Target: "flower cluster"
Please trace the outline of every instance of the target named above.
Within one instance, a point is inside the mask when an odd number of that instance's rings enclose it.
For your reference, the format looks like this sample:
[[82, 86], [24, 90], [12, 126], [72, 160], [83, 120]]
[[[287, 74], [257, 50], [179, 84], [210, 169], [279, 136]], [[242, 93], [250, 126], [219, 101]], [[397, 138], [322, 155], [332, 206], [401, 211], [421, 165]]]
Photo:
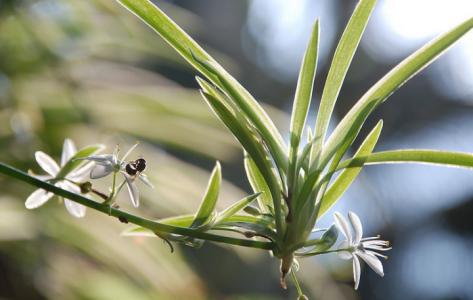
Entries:
[[[90, 192], [100, 196], [104, 202], [111, 205], [123, 186], [126, 185], [131, 202], [135, 207], [139, 207], [139, 192], [134, 179], [139, 179], [149, 187], [153, 187], [144, 173], [146, 166], [146, 162], [142, 157], [134, 161], [126, 162], [125, 160], [138, 144], [133, 145], [120, 160], [118, 145], [112, 154], [100, 154], [81, 157], [74, 143], [71, 139], [65, 139], [62, 152], [60, 166], [47, 154], [41, 151], [37, 151], [34, 155], [39, 166], [48, 174], [44, 175], [35, 175], [36, 178], [46, 181], [56, 186], [76, 194]], [[54, 196], [54, 194], [43, 189], [36, 189], [27, 199], [25, 203], [26, 208], [30, 209], [34, 209], [41, 206]], [[90, 179], [99, 179], [107, 176], [112, 174], [113, 180], [109, 195], [100, 192], [91, 187], [85, 191], [80, 187]], [[64, 203], [68, 212], [75, 217], [80, 218], [85, 216], [86, 208], [82, 205], [68, 199], [64, 199]], [[122, 174], [123, 180], [120, 186], [116, 184], [116, 174]], [[103, 147], [95, 147], [93, 152], [99, 152]], [[70, 162], [80, 162], [72, 164]]]

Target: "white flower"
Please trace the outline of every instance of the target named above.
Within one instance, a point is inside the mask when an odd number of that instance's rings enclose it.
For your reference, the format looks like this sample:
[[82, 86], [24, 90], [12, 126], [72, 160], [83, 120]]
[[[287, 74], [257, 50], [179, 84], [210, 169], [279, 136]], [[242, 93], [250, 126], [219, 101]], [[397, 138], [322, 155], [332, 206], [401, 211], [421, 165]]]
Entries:
[[[121, 173], [124, 177], [127, 187], [130, 199], [134, 207], [139, 207], [139, 191], [134, 181], [137, 177], [144, 183], [150, 187], [153, 188], [146, 175], [142, 173], [146, 163], [143, 158], [139, 160], [144, 162], [143, 170], [137, 170], [133, 162], [127, 163], [125, 160], [131, 152], [135, 149], [138, 144], [135, 144], [129, 149], [121, 159], [118, 157], [119, 153], [119, 147], [117, 146], [113, 154], [94, 155], [86, 158], [85, 159], [95, 162], [95, 167], [90, 171], [90, 179], [96, 179], [104, 177], [114, 173]], [[132, 168], [134, 172], [130, 174], [127, 171], [127, 164], [129, 169]]]
[[[35, 152], [35, 157], [37, 162], [48, 175], [40, 175], [36, 177], [42, 180], [46, 180], [55, 179], [63, 166], [75, 155], [77, 151], [73, 141], [69, 139], [65, 139], [63, 147], [60, 166], [48, 155], [41, 151]], [[93, 165], [92, 163], [88, 163], [68, 173], [63, 180], [56, 181], [53, 185], [77, 194], [81, 193], [80, 188], [71, 182], [78, 182], [85, 178]], [[26, 208], [30, 209], [34, 209], [46, 203], [54, 194], [42, 189], [36, 189], [27, 199], [25, 203]], [[64, 199], [65, 206], [69, 213], [75, 217], [80, 218], [85, 216], [86, 208], [82, 205], [67, 199]]]
[[347, 239], [341, 243], [338, 248], [341, 250], [346, 249], [346, 251], [339, 252], [339, 256], [343, 259], [353, 259], [353, 266], [355, 289], [357, 289], [359, 284], [361, 272], [359, 257], [360, 258], [365, 261], [379, 276], [383, 277], [384, 275], [382, 264], [378, 257], [386, 258], [388, 257], [374, 251], [386, 251], [392, 249], [389, 245], [389, 241], [380, 240], [379, 236], [375, 237], [362, 238], [363, 231], [361, 222], [358, 216], [354, 212], [349, 212], [348, 216], [352, 227], [354, 231], [354, 236], [353, 238], [351, 229], [347, 221], [340, 213], [336, 212], [334, 215], [336, 225], [345, 237]]

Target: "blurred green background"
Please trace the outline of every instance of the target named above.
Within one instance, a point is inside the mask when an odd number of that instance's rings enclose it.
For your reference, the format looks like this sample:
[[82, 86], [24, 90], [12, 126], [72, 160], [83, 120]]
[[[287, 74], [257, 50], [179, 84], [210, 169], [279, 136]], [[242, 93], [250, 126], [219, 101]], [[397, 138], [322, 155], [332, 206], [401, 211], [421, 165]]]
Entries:
[[[222, 208], [250, 192], [242, 164], [242, 152], [233, 138], [211, 113], [198, 94], [194, 71], [149, 29], [115, 2], [106, 0], [0, 0], [0, 160], [25, 170], [40, 171], [33, 158], [37, 149], [59, 158], [64, 137], [70, 137], [80, 146], [102, 142], [112, 149], [118, 142], [124, 149], [139, 140], [140, 144], [134, 155], [146, 157], [148, 164], [148, 174], [156, 189], [142, 188], [142, 205], [137, 211], [124, 199], [119, 203], [124, 208], [151, 218], [160, 218], [196, 210], [215, 159], [222, 162], [225, 181], [219, 204]], [[126, 225], [88, 210], [86, 219], [73, 219], [55, 200], [32, 212], [24, 209], [24, 201], [33, 188], [1, 176], [0, 181], [0, 299], [295, 299], [295, 289], [281, 290], [278, 281], [278, 263], [263, 251], [207, 243], [201, 250], [178, 246], [172, 255], [167, 245], [158, 239], [128, 238], [119, 235]], [[335, 209], [342, 211], [353, 210], [361, 216], [369, 235], [380, 233], [395, 244], [382, 279], [364, 268], [359, 292], [352, 290], [351, 264], [332, 256], [304, 260], [300, 273], [303, 287], [311, 299], [473, 299], [473, 253], [473, 173], [468, 171], [420, 166], [390, 166], [368, 168]], [[298, 68], [312, 23], [318, 16], [321, 20], [321, 51], [314, 101], [317, 105], [333, 50], [356, 2], [351, 0], [258, 0], [244, 1], [224, 0], [155, 1], [159, 6], [207, 49], [262, 102], [286, 136]], [[444, 57], [396, 93], [368, 122], [368, 129], [381, 117], [386, 121], [378, 149], [431, 148], [473, 152], [473, 35], [469, 34]], [[363, 92], [402, 58], [434, 36], [473, 14], [473, 3], [469, 0], [436, 1], [416, 0], [380, 0], [353, 63], [336, 109], [337, 117], [341, 117]], [[331, 217], [324, 217], [321, 226], [331, 224]], [[425, 5], [431, 6], [429, 12], [418, 14]], [[315, 105], [308, 122], [314, 123]]]

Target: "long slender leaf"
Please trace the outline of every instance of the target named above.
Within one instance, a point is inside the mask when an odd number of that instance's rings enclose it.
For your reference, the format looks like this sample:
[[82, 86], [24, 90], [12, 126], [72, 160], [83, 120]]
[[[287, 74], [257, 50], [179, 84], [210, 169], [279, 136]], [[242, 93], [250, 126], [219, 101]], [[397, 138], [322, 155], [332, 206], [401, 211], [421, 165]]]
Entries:
[[315, 157], [318, 158], [323, 144], [333, 110], [344, 80], [354, 55], [375, 5], [377, 0], [361, 0], [357, 5], [348, 23], [336, 49], [324, 88], [316, 121], [315, 132], [316, 142], [314, 148]]
[[[337, 178], [331, 186], [323, 196], [322, 195], [321, 206], [318, 215], [321, 216], [336, 203], [336, 202], [345, 192], [353, 182], [361, 171], [362, 170], [362, 166], [358, 167], [354, 167], [345, 169]], [[354, 156], [355, 159], [369, 155], [373, 150], [379, 138], [382, 128], [382, 121], [379, 121], [375, 127], [369, 134], [360, 146]], [[328, 181], [324, 184], [328, 184]]]
[[233, 100], [238, 103], [247, 116], [258, 129], [264, 137], [274, 152], [278, 164], [284, 164], [286, 147], [283, 139], [276, 127], [264, 110], [245, 88], [243, 88], [238, 82], [186, 33], [162, 11], [149, 0], [116, 0], [137, 16], [153, 29], [185, 59], [190, 64], [209, 79], [214, 84], [230, 94]]
[[255, 193], [262, 193], [257, 199], [259, 206], [260, 210], [264, 213], [274, 213], [273, 202], [269, 188], [266, 182], [257, 167], [253, 160], [252, 160], [245, 151], [244, 164], [246, 173], [250, 184], [252, 188]]
[[259, 196], [260, 196], [261, 192], [250, 195], [240, 200], [229, 207], [220, 213], [219, 214], [216, 220], [215, 224], [217, 224], [230, 217], [237, 213], [249, 205]]
[[453, 167], [473, 168], [473, 154], [469, 153], [456, 152], [433, 150], [428, 150], [422, 149], [416, 150], [406, 149], [404, 150], [399, 150], [376, 152], [366, 156], [358, 157], [344, 161], [339, 165], [338, 170], [348, 168], [359, 167], [365, 165], [383, 164], [402, 163], [415, 163], [426, 164], [441, 165]]
[[257, 167], [269, 188], [273, 201], [278, 232], [283, 235], [285, 228], [283, 213], [281, 192], [282, 190], [281, 186], [273, 171], [270, 161], [268, 160], [264, 150], [259, 142], [255, 138], [254, 134], [249, 131], [249, 127], [244, 124], [245, 120], [239, 117], [235, 114], [218, 99], [209, 94], [202, 92], [202, 95], [212, 109], [222, 122], [227, 126], [254, 161]]
[[220, 189], [222, 177], [221, 176], [221, 167], [219, 162], [217, 162], [213, 170], [210, 178], [208, 184], [205, 194], [191, 226], [193, 228], [197, 228], [203, 226], [209, 222], [215, 209]]
[[199, 58], [195, 57], [196, 60], [211, 72], [215, 74], [221, 84], [219, 85], [225, 93], [247, 117], [258, 131], [266, 143], [282, 175], [286, 172], [288, 163], [286, 156], [285, 144], [280, 134], [274, 126], [274, 130], [268, 127], [266, 124], [271, 121], [264, 111], [260, 112], [268, 119], [265, 123], [261, 118], [255, 111], [256, 111], [251, 103], [246, 100], [242, 93], [239, 92], [237, 85], [233, 83], [234, 79], [220, 75], [219, 68], [221, 68], [217, 63], [210, 61], [203, 61]]
[[380, 104], [385, 100], [408, 80], [426, 67], [463, 36], [473, 28], [473, 17], [457, 26], [448, 32], [433, 40], [418, 50], [408, 57], [377, 82], [373, 87], [368, 90], [356, 104], [347, 114], [338, 125], [323, 148], [319, 165], [323, 166], [328, 161], [341, 145], [343, 145], [348, 140], [352, 140], [356, 137], [369, 114]]
[[288, 186], [292, 187], [294, 183], [293, 182], [297, 174], [297, 156], [302, 133], [306, 120], [312, 97], [313, 87], [317, 64], [319, 37], [319, 21], [317, 20], [314, 25], [311, 37], [304, 55], [300, 70], [297, 87], [294, 100], [291, 119], [290, 132], [290, 150], [289, 155], [290, 159], [289, 163], [288, 180]]

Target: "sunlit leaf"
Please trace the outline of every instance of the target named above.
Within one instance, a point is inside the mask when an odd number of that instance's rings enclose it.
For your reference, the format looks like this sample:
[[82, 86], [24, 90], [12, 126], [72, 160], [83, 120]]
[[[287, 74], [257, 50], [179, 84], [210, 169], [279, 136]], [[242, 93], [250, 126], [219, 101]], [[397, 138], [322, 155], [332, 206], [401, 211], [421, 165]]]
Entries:
[[338, 169], [357, 167], [367, 165], [401, 163], [416, 163], [425, 164], [442, 165], [452, 167], [456, 167], [473, 168], [473, 154], [469, 153], [456, 152], [433, 150], [428, 150], [420, 149], [416, 150], [412, 149], [399, 150], [385, 151], [372, 153], [368, 155], [347, 160], [340, 163]]
[[349, 140], [354, 140], [359, 132], [366, 119], [375, 108], [385, 100], [408, 80], [426, 67], [457, 41], [473, 27], [473, 18], [470, 18], [446, 33], [428, 43], [408, 57], [393, 69], [368, 90], [337, 126], [327, 141], [322, 151], [320, 162], [321, 166], [325, 165], [340, 146], [344, 144]]
[[245, 89], [229, 74], [204, 50], [186, 33], [162, 11], [149, 0], [118, 0], [121, 4], [141, 19], [152, 28], [184, 58], [190, 64], [209, 79], [214, 84], [229, 94], [265, 138], [274, 154], [277, 161], [282, 165], [285, 161], [285, 143], [276, 127], [263, 109], [247, 90]]
[[[327, 191], [322, 197], [320, 210], [319, 211], [319, 216], [322, 216], [326, 211], [332, 207], [345, 192], [353, 182], [361, 171], [362, 170], [362, 166], [358, 167], [355, 167], [344, 169]], [[355, 159], [368, 156], [373, 150], [379, 138], [382, 128], [382, 121], [379, 121], [375, 127], [368, 135], [362, 143], [357, 151], [354, 156]]]
[[252, 195], [250, 195], [238, 201], [220, 213], [219, 214], [215, 222], [217, 224], [223, 220], [231, 216], [232, 216], [245, 208], [253, 202], [257, 197], [261, 195], [261, 193], [256, 193]]
[[356, 50], [360, 41], [376, 2], [376, 0], [361, 0], [357, 5], [345, 29], [337, 47], [327, 77], [322, 96], [317, 116], [315, 128], [315, 136], [316, 140], [314, 148], [314, 154], [318, 157], [325, 139], [326, 132], [330, 121], [331, 115], [346, 75]]
[[210, 221], [214, 212], [218, 198], [222, 179], [221, 172], [221, 167], [218, 161], [211, 174], [206, 191], [199, 208], [193, 221], [190, 227], [197, 228], [206, 224]]
[[288, 179], [288, 186], [293, 186], [294, 179], [297, 175], [297, 158], [300, 140], [306, 120], [312, 97], [313, 87], [317, 64], [318, 52], [319, 26], [318, 19], [313, 27], [312, 34], [305, 52], [300, 70], [297, 87], [293, 104], [290, 129], [290, 150], [289, 155], [290, 159], [289, 164]]
[[261, 193], [257, 199], [260, 210], [264, 213], [273, 213], [273, 207], [271, 195], [269, 188], [257, 167], [252, 159], [245, 153], [244, 164], [247, 177], [252, 188], [255, 193]]

